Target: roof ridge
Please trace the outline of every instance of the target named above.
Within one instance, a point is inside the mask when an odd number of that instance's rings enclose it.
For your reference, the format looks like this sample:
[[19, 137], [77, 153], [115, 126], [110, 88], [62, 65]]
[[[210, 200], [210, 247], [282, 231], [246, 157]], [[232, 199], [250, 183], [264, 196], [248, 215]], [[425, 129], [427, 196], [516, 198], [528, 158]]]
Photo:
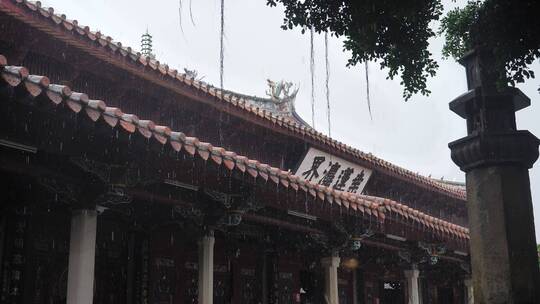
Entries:
[[339, 205], [357, 212], [367, 213], [385, 221], [385, 211], [395, 212], [424, 226], [439, 232], [444, 237], [448, 234], [461, 239], [469, 239], [467, 228], [431, 216], [407, 206], [389, 199], [356, 194], [348, 193], [303, 180], [290, 172], [279, 169], [224, 149], [220, 147], [215, 147], [209, 143], [199, 141], [197, 137], [189, 137], [181, 132], [173, 131], [167, 126], [156, 125], [153, 121], [139, 119], [136, 115], [123, 113], [120, 108], [110, 107], [102, 100], [91, 100], [86, 93], [73, 92], [67, 85], [51, 84], [47, 76], [31, 75], [25, 67], [7, 65], [7, 59], [0, 53], [0, 76], [10, 87], [17, 87], [22, 84], [24, 88], [31, 96], [36, 97], [41, 95], [46, 96], [55, 106], [64, 103], [73, 113], [79, 113], [83, 110], [92, 121], [97, 122], [100, 118], [111, 127], [120, 126], [125, 132], [132, 133], [138, 132], [147, 139], [153, 138], [163, 145], [169, 143], [172, 149], [178, 152], [183, 149], [193, 157], [197, 155], [206, 161], [210, 159], [219, 165], [223, 164], [230, 171], [236, 169], [249, 174], [254, 178], [260, 177], [267, 181], [271, 181], [286, 188], [292, 187], [296, 191], [301, 190], [322, 201], [331, 203], [335, 202]]
[[[428, 177], [421, 175], [410, 170], [391, 163], [375, 156], [371, 153], [367, 153], [329, 137], [313, 128], [304, 126], [279, 116], [274, 115], [268, 111], [248, 104], [245, 98], [231, 91], [222, 90], [207, 83], [188, 76], [175, 69], [170, 69], [167, 64], [161, 64], [158, 60], [142, 56], [140, 52], [134, 52], [132, 48], [123, 46], [120, 42], [114, 42], [110, 36], [106, 36], [99, 32], [92, 32], [87, 25], [83, 27], [75, 20], [69, 20], [64, 14], [60, 15], [55, 14], [53, 8], [44, 9], [39, 1], [35, 2], [24, 0], [12, 0], [8, 2], [0, 0], [0, 10], [20, 19], [26, 19], [20, 13], [11, 11], [5, 4], [11, 2], [35, 13], [40, 17], [50, 20], [57, 25], [61, 25], [64, 30], [85, 37], [87, 43], [97, 43], [108, 52], [119, 53], [122, 57], [127, 58], [136, 64], [147, 67], [184, 85], [192, 87], [217, 99], [238, 108], [287, 130], [302, 136], [308, 136], [324, 145], [350, 155], [355, 158], [369, 163], [378, 169], [407, 178], [412, 182], [461, 200], [466, 200], [466, 191], [434, 180]], [[37, 27], [35, 20], [22, 20], [31, 25]]]

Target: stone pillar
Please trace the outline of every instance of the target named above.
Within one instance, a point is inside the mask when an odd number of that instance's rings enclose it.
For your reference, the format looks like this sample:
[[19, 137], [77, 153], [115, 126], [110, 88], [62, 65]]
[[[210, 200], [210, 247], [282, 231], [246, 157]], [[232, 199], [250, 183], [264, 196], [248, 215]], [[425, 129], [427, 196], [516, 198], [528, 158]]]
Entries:
[[96, 210], [82, 209], [74, 211], [72, 218], [71, 225], [70, 243], [67, 290], [67, 304], [93, 304], [94, 282], [95, 249], [96, 245], [97, 213]]
[[326, 303], [331, 304], [339, 304], [338, 291], [338, 275], [337, 270], [340, 264], [340, 258], [335, 255], [334, 256], [326, 257], [321, 259], [321, 264], [324, 270], [325, 282], [325, 297]]
[[419, 284], [418, 286], [419, 270], [415, 268], [417, 267], [413, 267], [413, 269], [403, 271], [406, 278], [407, 288], [407, 295], [408, 297], [407, 304], [418, 304], [420, 303]]
[[213, 264], [214, 256], [214, 247], [215, 239], [212, 233], [211, 234], [204, 236], [199, 240], [198, 245], [199, 260], [198, 267], [199, 274], [198, 287], [198, 304], [213, 304], [213, 280], [214, 268]]
[[487, 51], [476, 50], [462, 59], [462, 63], [466, 68], [469, 91], [451, 102], [450, 109], [467, 120], [468, 136], [449, 144], [453, 160], [466, 174], [468, 215], [469, 221], [471, 256], [475, 302], [480, 304], [485, 303], [539, 303], [540, 286], [529, 176], [528, 171], [537, 159], [539, 140], [529, 132], [516, 130], [515, 112], [530, 105], [530, 99], [517, 89], [508, 87], [502, 88], [496, 86], [496, 78], [491, 70], [492, 54]]
[[474, 303], [474, 299], [473, 284], [472, 279], [466, 279], [464, 280], [465, 292], [465, 304], [472, 304]]

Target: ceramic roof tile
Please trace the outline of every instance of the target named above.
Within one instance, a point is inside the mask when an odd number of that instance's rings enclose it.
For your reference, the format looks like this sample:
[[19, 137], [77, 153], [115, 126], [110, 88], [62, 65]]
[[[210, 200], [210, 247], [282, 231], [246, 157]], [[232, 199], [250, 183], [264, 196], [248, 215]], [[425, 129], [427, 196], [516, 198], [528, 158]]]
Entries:
[[[1, 77], [7, 85], [14, 87], [20, 86], [22, 82], [24, 87], [27, 91], [36, 90], [27, 83], [40, 86], [40, 90], [44, 90], [48, 93], [40, 93], [49, 98], [54, 105], [59, 104], [57, 96], [62, 95], [61, 102], [65, 103], [74, 112], [80, 112], [82, 108], [92, 121], [97, 121], [101, 116], [108, 125], [114, 128], [121, 120], [120, 127], [127, 132], [134, 132], [135, 128], [146, 138], [154, 138], [164, 146], [168, 141], [177, 152], [182, 148], [191, 155], [198, 155], [205, 160], [209, 159], [218, 164], [229, 162], [228, 169], [232, 170], [236, 168], [243, 172], [247, 169], [248, 173], [255, 178], [267, 175], [276, 184], [295, 189], [300, 189], [325, 202], [335, 202], [345, 208], [350, 208], [354, 210], [365, 210], [360, 205], [366, 206], [365, 211], [384, 221], [384, 210], [397, 208], [399, 214], [406, 218], [410, 218], [418, 223], [458, 238], [468, 239], [468, 230], [463, 227], [438, 219], [429, 216], [419, 211], [394, 201], [387, 199], [362, 195], [354, 195], [302, 180], [289, 172], [259, 162], [226, 150], [222, 148], [213, 147], [210, 143], [201, 142], [196, 137], [186, 137], [183, 133], [173, 131], [167, 126], [156, 126], [152, 120], [141, 120], [136, 115], [123, 113], [118, 107], [107, 107], [106, 102], [99, 100], [91, 100], [85, 93], [73, 92], [67, 87], [48, 83], [46, 76], [30, 75], [24, 67], [7, 66], [7, 59], [0, 54]], [[432, 224], [428, 224], [420, 219], [431, 219]], [[279, 183], [283, 178], [288, 183]], [[332, 199], [328, 199], [329, 195]]]
[[[103, 35], [99, 32], [94, 33], [86, 26], [80, 26], [76, 20], [70, 21], [63, 15], [55, 14], [52, 8], [41, 8], [41, 3], [23, 0], [9, 0], [0, 2], [0, 9], [26, 22], [42, 29], [46, 26], [46, 19], [51, 20], [57, 24], [62, 24], [62, 29], [70, 33], [74, 33], [86, 39], [89, 44], [93, 43], [96, 39], [105, 51], [116, 53], [123, 57], [130, 59], [133, 64], [140, 64], [144, 66], [148, 66], [157, 73], [160, 77], [167, 76], [204, 93], [251, 113], [259, 119], [264, 119], [274, 123], [276, 119], [271, 113], [261, 114], [257, 108], [245, 106], [245, 101], [235, 102], [235, 96], [224, 98], [221, 91], [214, 88], [203, 82], [196, 82], [181, 73], [168, 73], [168, 66], [162, 65], [156, 60], [141, 56], [130, 48], [123, 48], [121, 44], [113, 41], [111, 37]], [[420, 176], [408, 170], [377, 158], [370, 154], [368, 155], [356, 149], [330, 138], [323, 134], [311, 128], [304, 128], [296, 122], [277, 117], [277, 126], [282, 127], [300, 135], [308, 137], [330, 147], [336, 147], [340, 150], [354, 157], [372, 164], [376, 168], [389, 171], [433, 190], [441, 192], [458, 199], [462, 200], [466, 199], [465, 189], [434, 181], [427, 177]], [[43, 20], [43, 25], [35, 25], [36, 21], [21, 14], [15, 14], [5, 2], [11, 2], [27, 9], [29, 14], [39, 11], [39, 15]], [[71, 35], [65, 39], [72, 39]], [[118, 48], [122, 50], [117, 52]]]

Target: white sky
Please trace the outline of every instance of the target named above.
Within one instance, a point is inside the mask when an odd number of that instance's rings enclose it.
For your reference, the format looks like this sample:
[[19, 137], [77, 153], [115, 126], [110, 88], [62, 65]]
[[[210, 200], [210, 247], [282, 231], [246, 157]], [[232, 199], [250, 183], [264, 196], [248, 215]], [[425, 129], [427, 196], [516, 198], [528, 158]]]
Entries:
[[[464, 175], [451, 160], [447, 143], [466, 135], [465, 122], [448, 109], [448, 103], [466, 90], [464, 69], [452, 60], [441, 60], [442, 38], [433, 39], [430, 48], [440, 65], [437, 76], [429, 80], [428, 86], [432, 93], [429, 97], [417, 95], [407, 102], [403, 100], [400, 79], [386, 80], [386, 71], [379, 70], [377, 63], [370, 63], [370, 91], [373, 120], [369, 116], [366, 100], [366, 84], [363, 66], [345, 68], [349, 54], [343, 52], [341, 40], [331, 37], [329, 44], [332, 137], [353, 146], [421, 174], [447, 180], [464, 181]], [[179, 26], [179, 0], [148, 1], [144, 0], [44, 0], [42, 6], [53, 6], [56, 13], [64, 13], [68, 17], [112, 37], [124, 45], [139, 49], [141, 35], [147, 28], [153, 37], [154, 51], [159, 61], [180, 70], [186, 67], [197, 70], [204, 80], [219, 85], [219, 0], [192, 0], [193, 26], [189, 14], [189, 0], [183, 0], [182, 31]], [[266, 0], [225, 0], [225, 88], [247, 94], [265, 96], [266, 79], [291, 81], [301, 86], [296, 101], [296, 109], [306, 121], [311, 123], [309, 56], [309, 35], [302, 35], [299, 29], [284, 31], [280, 29], [283, 18], [283, 9], [266, 7]], [[327, 134], [326, 102], [324, 93], [324, 37], [318, 34], [315, 38], [316, 101], [315, 128]], [[533, 80], [519, 87], [532, 99], [532, 106], [517, 113], [518, 126], [540, 137], [540, 96], [537, 90], [540, 80]], [[540, 236], [540, 166], [538, 162], [530, 172], [538, 240]], [[535, 73], [540, 76], [540, 66], [537, 60], [534, 64]], [[446, 9], [457, 4], [444, 0]]]

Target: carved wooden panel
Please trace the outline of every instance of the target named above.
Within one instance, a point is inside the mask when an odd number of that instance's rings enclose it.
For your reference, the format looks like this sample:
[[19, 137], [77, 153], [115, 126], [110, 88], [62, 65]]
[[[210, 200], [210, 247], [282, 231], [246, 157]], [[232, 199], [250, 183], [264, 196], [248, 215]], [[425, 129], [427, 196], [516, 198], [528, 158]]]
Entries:
[[222, 264], [214, 265], [214, 285], [213, 292], [214, 294], [213, 299], [213, 303], [218, 304], [224, 304], [229, 303], [231, 296], [231, 283], [229, 270], [227, 265]]
[[186, 304], [193, 304], [198, 302], [198, 264], [194, 262], [186, 262], [182, 278], [183, 278], [184, 292], [184, 298]]
[[175, 295], [176, 288], [176, 263], [174, 258], [163, 256], [155, 256], [152, 262], [154, 269], [154, 274], [152, 277], [152, 296], [153, 300], [152, 303], [159, 304], [168, 304], [173, 303], [173, 299]]
[[5, 303], [56, 303], [66, 300], [70, 217], [69, 211], [64, 208], [53, 207], [47, 204], [21, 206], [9, 211], [5, 249], [3, 257], [2, 286], [0, 302]]
[[275, 304], [285, 304], [292, 303], [293, 299], [294, 287], [294, 278], [292, 272], [280, 272], [277, 274], [276, 291], [277, 295]]
[[106, 213], [98, 216], [98, 221], [96, 243], [95, 285], [94, 304], [101, 304], [125, 303], [127, 294], [127, 267], [128, 257], [127, 259], [128, 227], [126, 222], [112, 214], [107, 215]]
[[254, 304], [259, 302], [260, 294], [260, 279], [257, 278], [255, 269], [251, 268], [240, 268], [240, 285], [241, 289], [240, 296], [240, 304]]
[[341, 269], [338, 270], [340, 270], [338, 274], [338, 293], [339, 303], [342, 304], [352, 304], [353, 290], [353, 279], [352, 274], [351, 272], [341, 271]]
[[28, 299], [27, 303], [49, 303], [52, 301], [61, 301], [66, 297], [67, 287], [67, 279], [69, 248], [69, 242], [71, 213], [69, 210], [61, 208], [54, 208], [45, 204], [32, 207], [32, 217], [29, 228], [29, 243], [32, 247], [27, 266], [29, 267], [28, 271], [29, 277], [33, 280], [28, 282], [28, 289], [33, 291], [32, 299]]
[[143, 236], [138, 246], [135, 247], [139, 249], [140, 255], [138, 255], [137, 264], [137, 270], [135, 280], [135, 304], [149, 304], [149, 292], [150, 270], [150, 253], [149, 242], [147, 238]]
[[10, 215], [8, 218], [6, 230], [7, 231], [3, 256], [2, 287], [0, 299], [2, 303], [13, 303], [15, 304], [22, 303], [24, 291], [24, 276], [26, 260], [25, 252], [27, 244], [26, 238], [29, 220], [29, 210], [25, 205], [10, 211]]
[[366, 278], [364, 288], [364, 295], [365, 303], [368, 304], [374, 304], [379, 303], [379, 291], [378, 284], [375, 278], [367, 277]]

